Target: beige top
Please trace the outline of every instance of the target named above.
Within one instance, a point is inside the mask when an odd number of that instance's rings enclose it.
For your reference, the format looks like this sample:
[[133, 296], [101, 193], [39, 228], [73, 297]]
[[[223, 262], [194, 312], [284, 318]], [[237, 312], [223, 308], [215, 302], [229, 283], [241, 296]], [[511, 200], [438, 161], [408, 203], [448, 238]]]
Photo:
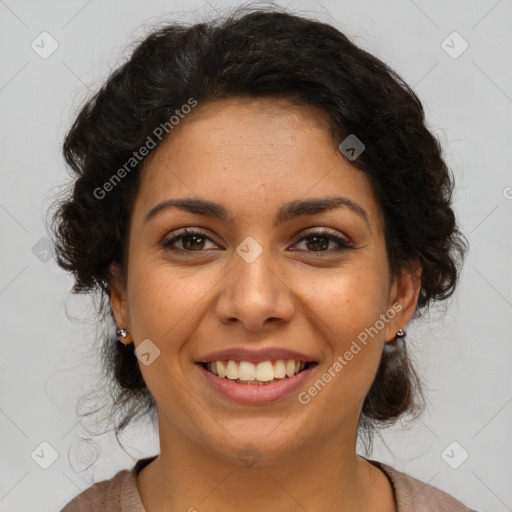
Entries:
[[[77, 496], [64, 507], [60, 512], [146, 512], [143, 505], [137, 488], [136, 479], [139, 472], [157, 456], [139, 460], [131, 470], [124, 470], [120, 471], [110, 479], [96, 483]], [[474, 512], [451, 496], [441, 490], [416, 479], [381, 462], [366, 459], [367, 461], [380, 468], [388, 477], [391, 482], [397, 504], [397, 512]]]

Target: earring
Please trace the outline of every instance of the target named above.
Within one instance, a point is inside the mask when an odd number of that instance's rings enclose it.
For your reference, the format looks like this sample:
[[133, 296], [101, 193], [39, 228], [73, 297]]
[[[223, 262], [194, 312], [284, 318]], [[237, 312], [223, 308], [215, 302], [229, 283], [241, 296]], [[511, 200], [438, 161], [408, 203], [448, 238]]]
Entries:
[[405, 332], [401, 327], [397, 332], [396, 335], [397, 338], [404, 338], [406, 333]]
[[132, 341], [126, 338], [128, 338], [128, 333], [127, 329], [124, 328], [116, 330], [116, 335], [122, 339], [117, 340], [124, 344], [128, 344]]

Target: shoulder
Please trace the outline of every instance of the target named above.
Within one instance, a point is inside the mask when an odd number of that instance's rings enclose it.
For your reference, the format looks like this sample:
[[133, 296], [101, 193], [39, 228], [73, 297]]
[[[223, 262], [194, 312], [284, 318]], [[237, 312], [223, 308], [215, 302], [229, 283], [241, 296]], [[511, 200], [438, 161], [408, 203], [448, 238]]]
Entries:
[[121, 489], [122, 483], [128, 471], [123, 469], [117, 473], [110, 479], [95, 483], [90, 487], [78, 495], [73, 499], [63, 508], [61, 512], [83, 512], [91, 510], [122, 510], [120, 504]]
[[139, 460], [130, 470], [124, 469], [115, 474], [111, 479], [105, 480], [95, 483], [90, 487], [78, 495], [65, 505], [61, 512], [88, 512], [92, 511], [127, 512], [145, 512], [137, 488], [136, 479], [138, 472], [155, 457]]
[[396, 499], [398, 508], [398, 512], [475, 512], [449, 494], [437, 488], [415, 478], [388, 465], [377, 461], [367, 460], [381, 469], [388, 477], [392, 484]]

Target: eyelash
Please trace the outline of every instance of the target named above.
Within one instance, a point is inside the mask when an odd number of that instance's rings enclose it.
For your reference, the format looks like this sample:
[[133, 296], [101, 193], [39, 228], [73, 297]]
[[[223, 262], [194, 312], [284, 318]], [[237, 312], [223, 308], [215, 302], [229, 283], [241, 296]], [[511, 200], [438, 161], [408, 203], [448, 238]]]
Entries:
[[[319, 237], [325, 237], [329, 240], [339, 244], [339, 247], [333, 250], [313, 251], [305, 251], [310, 253], [319, 254], [324, 253], [331, 254], [338, 251], [355, 249], [356, 247], [352, 244], [339, 236], [336, 231], [328, 229], [324, 229], [320, 231], [307, 232], [296, 242], [298, 243], [310, 238]], [[162, 247], [167, 250], [176, 251], [184, 253], [200, 253], [206, 250], [191, 251], [174, 247], [173, 244], [179, 240], [191, 236], [199, 236], [215, 243], [206, 233], [196, 228], [185, 228], [180, 231], [172, 238], [162, 243]]]

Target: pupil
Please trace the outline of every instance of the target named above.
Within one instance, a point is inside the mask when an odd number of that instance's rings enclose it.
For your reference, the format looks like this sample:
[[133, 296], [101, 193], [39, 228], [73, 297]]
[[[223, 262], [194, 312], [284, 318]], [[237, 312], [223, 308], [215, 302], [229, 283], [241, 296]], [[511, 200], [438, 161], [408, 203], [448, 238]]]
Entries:
[[[201, 249], [204, 244], [204, 238], [200, 236], [196, 235], [189, 235], [185, 237], [184, 236], [183, 243], [184, 247], [187, 249], [193, 248], [195, 242], [192, 242], [192, 244], [186, 242], [192, 240], [190, 239], [195, 239], [196, 241], [195, 243], [199, 243], [201, 247], [198, 248]], [[197, 242], [198, 239], [203, 241], [202, 242]]]
[[[323, 244], [318, 242], [313, 242], [313, 245], [320, 246], [319, 248], [315, 248], [312, 250], [317, 251], [320, 249], [324, 249], [328, 247], [329, 240], [324, 236], [313, 236], [309, 238], [311, 239], [309, 240], [323, 240], [324, 242]], [[307, 243], [309, 248], [311, 248], [310, 245], [312, 242], [310, 241], [308, 242]]]

